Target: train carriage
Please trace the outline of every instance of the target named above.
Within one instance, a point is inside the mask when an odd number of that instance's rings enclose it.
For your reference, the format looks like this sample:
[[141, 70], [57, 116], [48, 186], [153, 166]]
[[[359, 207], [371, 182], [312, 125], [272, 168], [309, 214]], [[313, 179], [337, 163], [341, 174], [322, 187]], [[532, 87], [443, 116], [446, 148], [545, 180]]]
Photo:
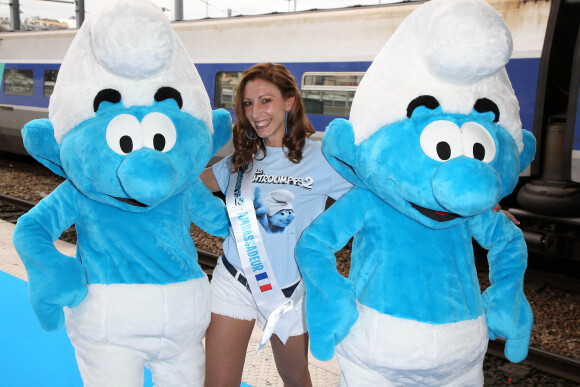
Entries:
[[[580, 71], [575, 71], [571, 80], [571, 86], [569, 96], [569, 106], [568, 111], [571, 113], [569, 118], [572, 135], [571, 148], [572, 146], [571, 165], [571, 172], [570, 179], [575, 182], [580, 183]], [[574, 61], [571, 68], [580, 69], [580, 29], [576, 41], [576, 45]]]
[[[538, 144], [536, 159], [522, 176], [517, 203], [514, 195], [506, 200], [521, 221], [530, 251], [580, 259], [580, 37], [580, 0], [487, 0], [491, 5], [503, 15], [512, 33], [514, 45], [513, 55], [506, 68], [520, 104], [523, 128], [533, 132]], [[348, 117], [352, 100], [358, 84], [377, 53], [407, 15], [424, 2], [420, 1], [406, 1], [397, 4], [361, 6], [330, 10], [315, 10], [300, 12], [174, 22], [173, 27], [189, 51], [210, 97], [213, 109], [223, 107], [233, 112], [235, 91], [242, 72], [254, 63], [269, 61], [285, 64], [297, 80], [310, 119], [317, 131], [315, 137], [320, 138], [325, 127], [334, 119]], [[21, 128], [32, 119], [46, 117], [48, 104], [60, 63], [77, 30], [0, 33], [0, 151], [26, 154], [20, 135]], [[231, 149], [227, 147], [220, 154], [226, 155]]]
[[[223, 107], [233, 110], [234, 92], [241, 72], [254, 63], [269, 61], [285, 64], [295, 77], [301, 90], [309, 117], [317, 131], [322, 132], [333, 118], [349, 116], [350, 105], [359, 81], [380, 49], [406, 16], [423, 2], [405, 2], [398, 4], [357, 7], [341, 9], [178, 22], [173, 23], [174, 28], [188, 49], [204, 83], [214, 108]], [[77, 30], [60, 31], [14, 32], [0, 35], [0, 61], [4, 67], [0, 97], [0, 150], [19, 153], [25, 152], [19, 139], [20, 128], [31, 119], [46, 116], [51, 87], [59, 63]], [[532, 126], [540, 58], [549, 10], [549, 1], [529, 2], [518, 0], [491, 0], [491, 4], [500, 11], [510, 26], [514, 39], [514, 55], [507, 68], [522, 107], [522, 118], [525, 129]]]

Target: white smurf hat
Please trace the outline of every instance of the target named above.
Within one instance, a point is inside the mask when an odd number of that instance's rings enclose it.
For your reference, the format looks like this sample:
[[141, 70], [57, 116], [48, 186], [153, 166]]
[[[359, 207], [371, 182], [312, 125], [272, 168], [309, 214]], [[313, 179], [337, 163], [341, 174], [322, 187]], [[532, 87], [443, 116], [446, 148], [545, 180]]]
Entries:
[[49, 106], [49, 117], [53, 124], [57, 143], [61, 142], [66, 133], [85, 120], [95, 116], [93, 101], [98, 92], [105, 89], [113, 89], [120, 92], [124, 106], [153, 105], [155, 92], [164, 86], [178, 90], [182, 98], [182, 110], [203, 121], [213, 134], [211, 104], [200, 77], [187, 51], [175, 33], [169, 21], [158, 6], [146, 0], [105, 0], [92, 12], [78, 32], [63, 60]]
[[293, 194], [289, 191], [283, 189], [279, 189], [270, 192], [264, 199], [264, 203], [268, 209], [268, 215], [271, 216], [282, 210], [293, 210], [294, 208], [290, 203], [294, 198]]
[[352, 104], [350, 119], [355, 131], [355, 144], [359, 144], [384, 126], [403, 119], [407, 116], [407, 105], [418, 96], [427, 95], [435, 97], [445, 113], [469, 114], [473, 109], [476, 101], [483, 98], [493, 101], [499, 109], [499, 124], [511, 134], [521, 152], [523, 148], [519, 105], [504, 67], [511, 57], [513, 45], [510, 31], [502, 16], [483, 0], [431, 0], [418, 8], [407, 17], [378, 54], [360, 83]]

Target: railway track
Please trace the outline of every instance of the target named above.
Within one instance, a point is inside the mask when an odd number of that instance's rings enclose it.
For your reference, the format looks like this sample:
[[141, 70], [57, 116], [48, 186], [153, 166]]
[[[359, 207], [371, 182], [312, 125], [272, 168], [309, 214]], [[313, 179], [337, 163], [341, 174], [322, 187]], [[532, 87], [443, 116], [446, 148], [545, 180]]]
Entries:
[[[573, 382], [580, 384], [580, 361], [553, 353], [536, 348], [530, 346], [527, 358], [519, 365], [532, 369], [536, 369], [547, 374]], [[198, 249], [198, 261], [210, 277], [216, 265], [219, 255], [206, 251]], [[0, 194], [0, 203], [9, 206], [17, 208], [23, 212], [27, 211], [33, 207], [35, 203], [8, 195]], [[502, 339], [497, 339], [489, 342], [487, 354], [491, 355], [505, 360], [504, 351], [505, 343]], [[578, 283], [574, 283], [573, 289], [578, 289]], [[538, 276], [537, 272], [534, 276]]]
[[[542, 371], [551, 375], [566, 379], [580, 384], [580, 361], [529, 346], [527, 358], [519, 364]], [[490, 340], [488, 346], [487, 353], [503, 359], [507, 361], [504, 354], [505, 345], [505, 341], [500, 338], [495, 340]]]
[[0, 195], [0, 203], [3, 203], [7, 205], [11, 206], [27, 211], [31, 209], [36, 203], [35, 203], [25, 200], [20, 199], [12, 196], [1, 194]]

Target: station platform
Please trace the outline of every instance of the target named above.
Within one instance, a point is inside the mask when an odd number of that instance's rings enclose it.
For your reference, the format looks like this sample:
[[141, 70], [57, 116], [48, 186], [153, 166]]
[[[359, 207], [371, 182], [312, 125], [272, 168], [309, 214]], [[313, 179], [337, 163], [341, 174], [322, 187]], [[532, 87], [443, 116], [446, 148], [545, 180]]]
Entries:
[[[78, 372], [74, 358], [74, 352], [64, 329], [54, 332], [43, 332], [34, 317], [27, 299], [26, 284], [21, 282], [27, 280], [26, 271], [12, 244], [12, 236], [15, 225], [0, 220], [0, 272], [0, 293], [4, 290], [2, 282], [16, 285], [18, 294], [9, 294], [3, 293], [0, 297], [0, 307], [5, 313], [8, 306], [2, 304], [18, 302], [19, 310], [24, 309], [25, 316], [18, 315], [17, 319], [26, 319], [34, 332], [14, 332], [9, 335], [13, 340], [30, 341], [30, 345], [40, 349], [35, 349], [34, 354], [27, 354], [23, 351], [28, 369], [14, 370], [14, 366], [18, 367], [19, 357], [5, 352], [5, 345], [10, 345], [5, 336], [2, 340], [3, 331], [10, 330], [5, 327], [22, 331], [29, 328], [24, 326], [21, 321], [9, 321], [11, 314], [4, 314], [0, 319], [0, 363], [0, 373], [4, 375], [6, 371], [11, 371], [15, 378], [21, 377], [25, 378], [34, 373], [38, 374], [38, 367], [59, 367], [71, 372], [70, 380], [74, 382], [63, 382], [57, 385], [64, 387], [80, 387]], [[244, 385], [255, 387], [270, 386], [284, 386], [277, 372], [271, 348], [269, 344], [259, 353], [255, 353], [261, 334], [261, 330], [255, 327], [249, 345], [242, 380]], [[309, 368], [314, 386], [337, 386], [340, 372], [336, 357], [327, 362], [322, 362], [315, 359], [309, 353]], [[42, 356], [42, 351], [54, 351], [54, 340], [60, 340], [63, 346], [67, 346], [65, 356], [56, 356], [44, 357], [39, 360], [29, 357], [35, 355]], [[74, 256], [76, 246], [59, 240], [54, 244], [63, 254]], [[34, 387], [53, 386], [54, 379], [47, 378], [46, 383], [18, 384], [25, 387], [29, 385]], [[58, 378], [65, 378], [63, 371], [59, 369]], [[45, 348], [38, 342], [46, 339]], [[146, 376], [145, 386], [150, 385]], [[10, 362], [16, 363], [10, 368]], [[21, 350], [23, 345], [17, 344]], [[50, 363], [58, 360], [57, 364]]]

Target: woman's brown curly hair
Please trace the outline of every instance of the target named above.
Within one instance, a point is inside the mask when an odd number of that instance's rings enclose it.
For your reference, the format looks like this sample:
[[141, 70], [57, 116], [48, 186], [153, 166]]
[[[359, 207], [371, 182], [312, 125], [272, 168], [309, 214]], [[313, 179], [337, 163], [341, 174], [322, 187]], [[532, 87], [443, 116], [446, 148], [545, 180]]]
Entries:
[[236, 122], [233, 127], [233, 138], [234, 152], [231, 159], [232, 171], [236, 171], [241, 166], [251, 161], [254, 156], [262, 149], [264, 158], [266, 154], [266, 147], [263, 139], [259, 137], [246, 117], [243, 102], [243, 91], [248, 82], [257, 79], [264, 80], [276, 85], [285, 99], [295, 96], [295, 101], [287, 117], [287, 126], [290, 132], [284, 135], [283, 143], [288, 159], [294, 163], [299, 163], [302, 158], [302, 153], [305, 143], [305, 139], [315, 132], [305, 113], [304, 106], [295, 80], [286, 67], [280, 64], [268, 63], [261, 63], [253, 66], [244, 72], [236, 91], [236, 104], [235, 108]]

